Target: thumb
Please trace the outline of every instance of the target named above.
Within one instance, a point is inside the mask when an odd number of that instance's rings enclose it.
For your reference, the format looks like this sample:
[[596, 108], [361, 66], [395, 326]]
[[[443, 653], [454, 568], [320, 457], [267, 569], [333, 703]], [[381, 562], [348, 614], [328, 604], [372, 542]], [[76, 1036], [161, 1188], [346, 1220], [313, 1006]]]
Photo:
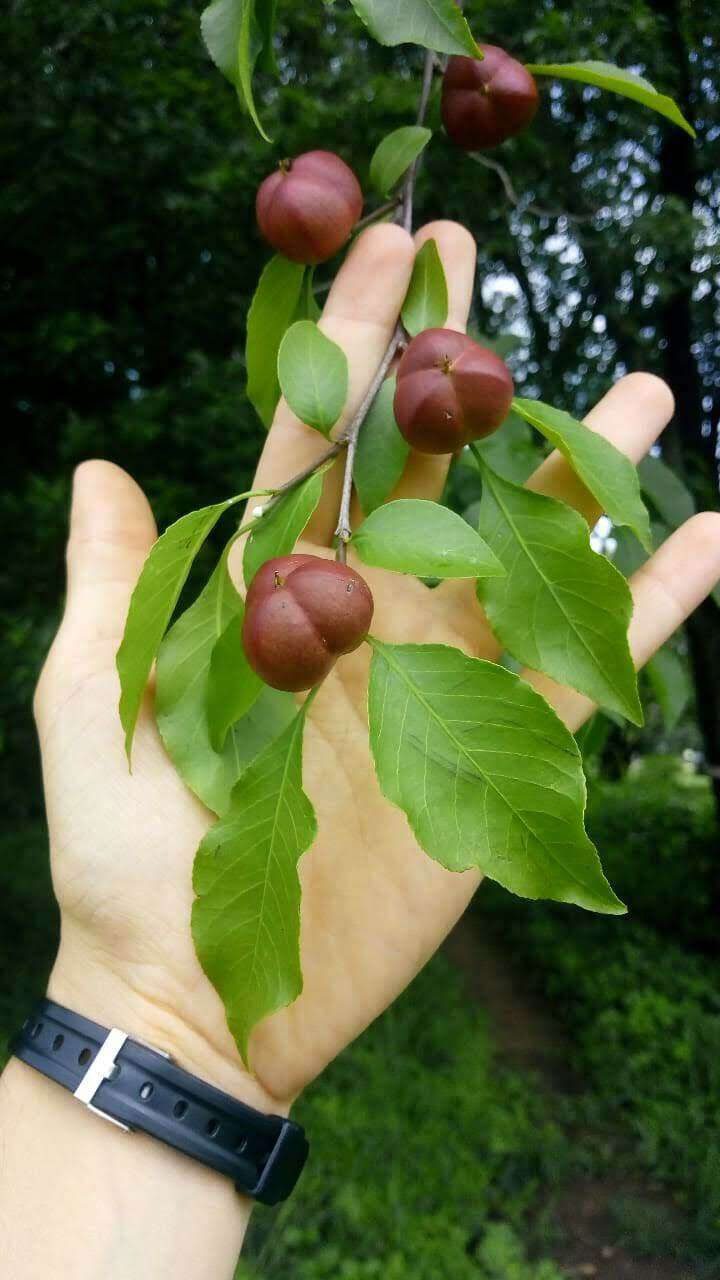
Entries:
[[85, 644], [115, 646], [124, 628], [130, 597], [146, 557], [157, 536], [155, 523], [147, 498], [132, 478], [120, 468], [106, 461], [93, 460], [81, 464], [74, 474], [67, 557], [67, 600], [61, 631], [64, 642], [70, 638], [81, 647]]

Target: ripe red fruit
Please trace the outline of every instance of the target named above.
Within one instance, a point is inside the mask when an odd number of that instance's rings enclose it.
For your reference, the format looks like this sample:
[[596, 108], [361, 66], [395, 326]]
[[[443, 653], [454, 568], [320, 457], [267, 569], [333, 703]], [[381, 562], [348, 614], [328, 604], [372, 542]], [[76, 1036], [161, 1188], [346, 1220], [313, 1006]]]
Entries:
[[423, 331], [410, 342], [398, 365], [394, 412], [400, 431], [411, 446], [424, 453], [444, 454], [456, 451], [472, 441], [488, 436], [501, 425], [510, 410], [514, 389], [511, 372], [500, 358], [465, 335], [452, 330], [435, 328]]
[[364, 579], [347, 565], [306, 554], [295, 554], [267, 561], [256, 574], [247, 593], [243, 631], [243, 643], [248, 662], [265, 683], [275, 688], [293, 692], [310, 689], [326, 676], [339, 656], [357, 648], [369, 630], [374, 608], [373, 597]]
[[460, 147], [469, 151], [489, 149], [518, 134], [532, 122], [540, 103], [535, 80], [527, 69], [503, 50], [493, 45], [480, 45], [484, 55], [483, 61], [463, 56], [451, 56], [443, 78], [441, 106], [443, 122], [448, 135]]
[[345, 243], [362, 212], [363, 198], [361, 189], [355, 174], [338, 155], [324, 150], [313, 150], [291, 160], [283, 160], [278, 169], [264, 180], [256, 195], [256, 216], [261, 233], [278, 252], [294, 261], [307, 264], [316, 264], [331, 258]]

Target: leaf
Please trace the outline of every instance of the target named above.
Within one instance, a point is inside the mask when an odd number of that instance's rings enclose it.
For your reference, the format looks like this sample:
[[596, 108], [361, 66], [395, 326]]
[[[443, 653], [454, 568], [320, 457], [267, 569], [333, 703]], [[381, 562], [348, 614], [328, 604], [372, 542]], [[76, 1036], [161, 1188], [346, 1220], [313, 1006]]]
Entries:
[[380, 141], [371, 159], [369, 175], [372, 186], [383, 196], [387, 196], [418, 157], [432, 137], [432, 130], [421, 126], [404, 126], [393, 131]]
[[612, 557], [612, 562], [625, 578], [629, 578], [645, 563], [648, 557], [635, 536], [627, 529], [621, 528], [613, 533], [616, 543], [616, 547]]
[[676, 473], [659, 458], [648, 456], [643, 459], [638, 468], [641, 488], [661, 518], [674, 530], [695, 514], [695, 504], [692, 494]]
[[284, 732], [244, 772], [234, 790], [228, 813], [207, 833], [196, 854], [193, 877], [196, 898], [192, 911], [192, 933], [200, 963], [224, 1002], [228, 1024], [247, 1066], [250, 1031], [261, 1019], [291, 1003], [303, 990], [299, 950], [300, 888], [296, 864], [315, 839], [317, 827], [314, 811], [302, 787], [302, 740], [307, 702]]
[[631, 528], [647, 551], [652, 551], [652, 541], [648, 514], [641, 497], [638, 473], [632, 462], [601, 435], [563, 411], [542, 403], [515, 397], [513, 401], [513, 409], [539, 431], [562, 453], [576, 473], [614, 523]]
[[263, 683], [250, 666], [243, 647], [242, 637], [244, 605], [230, 581], [229, 587], [235, 598], [235, 611], [218, 637], [212, 651], [208, 675], [206, 701], [206, 712], [210, 742], [214, 750], [221, 753], [230, 727], [244, 716], [254, 704], [262, 691]]
[[249, 535], [244, 548], [243, 571], [246, 588], [250, 584], [258, 569], [269, 559], [290, 554], [318, 505], [322, 491], [324, 473], [319, 471], [291, 490], [276, 503]]
[[[511, 412], [500, 428], [484, 439], [476, 442], [475, 447], [483, 458], [493, 470], [504, 478], [518, 484], [523, 484], [542, 462], [544, 456], [539, 447], [534, 443], [532, 434], [526, 422], [520, 418], [518, 414]], [[473, 452], [468, 448], [461, 453], [459, 460], [463, 465], [477, 468]]]
[[614, 915], [625, 910], [604, 878], [597, 854], [584, 829], [585, 785], [580, 755], [575, 741], [545, 700], [517, 676], [496, 664], [469, 657], [453, 648], [436, 645], [388, 645], [371, 637], [373, 652], [368, 699], [371, 749], [380, 786], [387, 800], [403, 809], [423, 850], [453, 872], [475, 867], [513, 892], [531, 898], [546, 897]]
[[627, 583], [607, 559], [591, 550], [586, 522], [565, 504], [506, 482], [482, 464], [483, 490], [478, 529], [506, 569], [508, 577], [502, 580], [488, 578], [478, 582], [478, 593], [497, 639], [519, 661], [588, 696], [601, 705], [620, 712], [638, 725], [643, 721], [627, 634], [633, 604]]
[[379, 507], [368, 517], [353, 535], [351, 546], [365, 564], [418, 576], [445, 578], [493, 576], [504, 577], [505, 571], [491, 550], [461, 516], [436, 502], [412, 499], [401, 499]]
[[402, 309], [402, 321], [409, 334], [414, 336], [428, 328], [442, 327], [447, 319], [448, 309], [448, 294], [446, 278], [435, 239], [425, 242], [416, 257], [408, 290]]
[[599, 755], [603, 750], [608, 737], [612, 722], [603, 712], [595, 712], [574, 736], [585, 762]]
[[676, 727], [692, 698], [692, 684], [687, 665], [673, 649], [665, 644], [646, 664], [645, 671], [661, 711], [666, 730], [670, 732]]
[[262, 40], [262, 48], [257, 62], [261, 70], [270, 74], [278, 75], [278, 67], [273, 45], [273, 39], [275, 30], [278, 0], [256, 0], [256, 17]]
[[314, 267], [308, 266], [305, 270], [298, 303], [293, 320], [306, 320], [317, 321], [323, 312], [317, 302], [314, 291]]
[[341, 348], [322, 333], [317, 324], [309, 320], [301, 320], [294, 323], [285, 334], [279, 348], [277, 366], [281, 389], [291, 409], [301, 421], [327, 435], [342, 413], [347, 398], [349, 377], [347, 358]]
[[498, 333], [491, 335], [482, 332], [474, 323], [470, 322], [467, 327], [468, 336], [472, 337], [478, 344], [489, 349], [505, 361], [524, 345], [523, 339], [518, 335], [510, 332]]
[[351, 0], [353, 8], [379, 43], [390, 46], [405, 43], [416, 44], [439, 53], [463, 54], [478, 58], [482, 55], [460, 10], [453, 0], [361, 0]]
[[244, 767], [284, 730], [295, 714], [296, 706], [292, 696], [264, 687], [249, 712], [236, 722], [227, 733], [222, 751], [216, 752], [211, 744], [207, 717], [208, 683], [211, 661], [217, 643], [233, 620], [238, 619], [237, 596], [222, 561], [197, 599], [174, 623], [160, 648], [157, 664], [155, 709], [160, 733], [171, 760], [185, 783], [212, 812], [222, 815], [229, 806], [232, 789]]
[[533, 75], [546, 75], [586, 83], [618, 94], [646, 105], [679, 126], [692, 136], [696, 136], [695, 131], [682, 114], [673, 99], [659, 93], [650, 82], [637, 74], [600, 61], [581, 61], [565, 64], [528, 64], [526, 69]]
[[270, 139], [264, 130], [259, 119], [254, 100], [252, 82], [255, 66], [264, 46], [264, 33], [267, 29], [267, 5], [261, 27], [256, 15], [256, 0], [214, 0], [201, 14], [201, 32], [210, 56], [222, 73], [235, 87], [241, 102], [247, 110], [262, 137], [269, 143]]
[[395, 377], [389, 377], [382, 385], [365, 420], [359, 435], [353, 477], [363, 512], [368, 515], [384, 502], [401, 478], [409, 455], [409, 446], [400, 432], [395, 419], [393, 407], [395, 388]]
[[125, 732], [126, 752], [130, 760], [132, 741], [145, 687], [160, 644], [194, 560], [203, 543], [223, 513], [239, 502], [254, 495], [246, 493], [187, 514], [170, 526], [155, 543], [146, 560], [131, 599], [123, 636], [116, 659], [121, 688], [119, 709], [121, 722]]
[[277, 367], [277, 355], [283, 336], [295, 317], [300, 302], [305, 268], [277, 254], [270, 260], [263, 270], [248, 313], [246, 351], [247, 381], [247, 395], [267, 429], [271, 424], [280, 395]]

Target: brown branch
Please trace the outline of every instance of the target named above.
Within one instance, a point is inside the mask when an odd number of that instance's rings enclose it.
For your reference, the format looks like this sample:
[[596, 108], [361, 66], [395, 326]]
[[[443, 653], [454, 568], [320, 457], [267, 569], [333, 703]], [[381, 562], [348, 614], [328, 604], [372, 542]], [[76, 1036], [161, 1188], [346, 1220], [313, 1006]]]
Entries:
[[529, 213], [535, 216], [552, 219], [565, 218], [569, 221], [580, 224], [591, 222], [595, 218], [595, 213], [584, 215], [573, 214], [565, 210], [554, 210], [546, 209], [531, 202], [523, 203], [523, 197], [517, 193], [508, 171], [497, 161], [489, 157], [472, 152], [469, 159], [496, 173], [499, 177], [508, 200], [523, 213]]

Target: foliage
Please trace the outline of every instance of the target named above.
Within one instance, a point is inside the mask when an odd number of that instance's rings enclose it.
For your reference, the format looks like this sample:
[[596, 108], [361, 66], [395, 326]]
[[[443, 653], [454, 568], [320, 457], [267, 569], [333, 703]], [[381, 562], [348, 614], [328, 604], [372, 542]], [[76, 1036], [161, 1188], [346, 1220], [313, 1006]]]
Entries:
[[[550, 1261], [528, 1262], [525, 1242], [533, 1239], [527, 1216], [560, 1183], [570, 1164], [570, 1150], [532, 1080], [493, 1066], [491, 1046], [483, 1023], [467, 1004], [461, 983], [446, 962], [437, 958], [404, 996], [335, 1063], [299, 1102], [295, 1114], [313, 1136], [313, 1156], [291, 1201], [276, 1215], [254, 1215], [236, 1280], [274, 1280], [291, 1275], [299, 1280], [386, 1280], [435, 1280], [440, 1275], [466, 1280], [561, 1280], [561, 1274]], [[328, 1169], [343, 1168], [343, 1179], [328, 1180]], [[532, 1253], [545, 1250], [539, 1238]]]
[[[706, 839], [705, 858], [709, 856], [711, 802], [706, 788], [679, 787], [663, 763], [647, 769], [642, 788], [634, 778], [632, 800], [629, 785], [600, 787], [592, 799], [589, 822], [593, 834], [604, 835], [612, 864], [630, 904], [631, 915], [620, 931], [612, 922], [588, 918], [579, 929], [572, 916], [546, 905], [509, 912], [504, 900], [490, 889], [478, 899], [479, 908], [490, 915], [525, 976], [529, 973], [571, 1031], [573, 1064], [594, 1095], [588, 1106], [606, 1122], [620, 1124], [628, 1135], [633, 1156], [657, 1179], [676, 1191], [695, 1219], [692, 1238], [675, 1240], [677, 1253], [696, 1251], [718, 1263], [717, 1224], [720, 1219], [720, 1169], [716, 1158], [720, 1133], [720, 1009], [716, 938], [707, 936], [714, 922], [703, 914], [706, 908], [701, 868], [694, 867], [696, 834]], [[684, 951], [672, 935], [713, 946], [711, 955], [703, 957]], [[677, 912], [678, 883], [687, 896], [688, 916]]]

